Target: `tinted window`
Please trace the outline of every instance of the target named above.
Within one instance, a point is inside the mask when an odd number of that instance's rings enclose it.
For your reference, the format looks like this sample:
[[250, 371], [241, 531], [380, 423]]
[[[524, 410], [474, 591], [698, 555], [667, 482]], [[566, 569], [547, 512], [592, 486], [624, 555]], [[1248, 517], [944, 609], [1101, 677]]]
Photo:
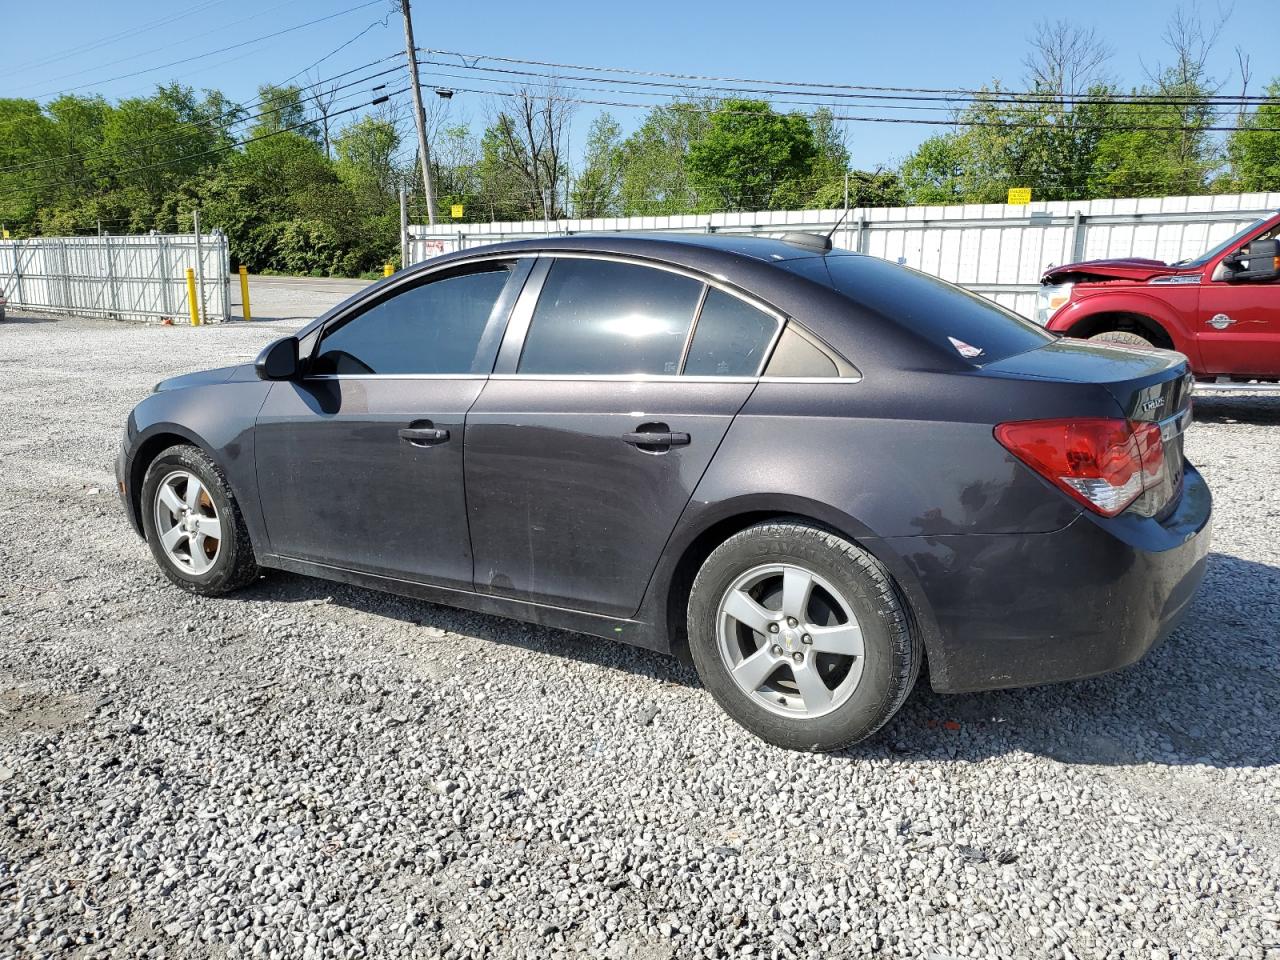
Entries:
[[682, 350], [703, 285], [698, 281], [662, 270], [611, 261], [567, 258], [554, 261], [539, 296], [518, 367], [519, 372], [534, 374], [678, 374]]
[[765, 372], [766, 377], [836, 377], [841, 375], [841, 370], [834, 359], [809, 338], [803, 335], [793, 324], [789, 324], [780, 337]]
[[904, 326], [952, 354], [982, 364], [1031, 350], [1056, 339], [1042, 328], [980, 296], [923, 273], [868, 256], [830, 255], [784, 264], [787, 268], [833, 287], [850, 300]]
[[758, 370], [763, 356], [771, 342], [778, 325], [775, 319], [738, 298], [713, 288], [708, 293], [699, 316], [683, 373], [690, 375], [719, 376], [753, 376]]
[[510, 267], [503, 265], [490, 270], [435, 280], [399, 293], [361, 313], [337, 329], [324, 335], [314, 367], [315, 373], [362, 374], [446, 374], [489, 372], [494, 357], [477, 358], [477, 349], [494, 306], [508, 278]]

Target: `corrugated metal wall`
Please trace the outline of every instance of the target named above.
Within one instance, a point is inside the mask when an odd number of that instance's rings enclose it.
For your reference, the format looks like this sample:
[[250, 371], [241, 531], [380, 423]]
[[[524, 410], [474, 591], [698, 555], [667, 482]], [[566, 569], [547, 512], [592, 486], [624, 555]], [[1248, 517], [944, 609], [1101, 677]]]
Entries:
[[[1048, 267], [1078, 260], [1111, 257], [1143, 257], [1169, 261], [1192, 257], [1225, 239], [1246, 224], [1280, 208], [1280, 192], [1210, 196], [1039, 202], [1024, 206], [993, 204], [852, 209], [833, 239], [837, 246], [897, 261], [966, 286], [1028, 316], [1032, 314], [1039, 277]], [[841, 210], [732, 212], [697, 216], [612, 218], [581, 220], [510, 222], [410, 228], [409, 262], [417, 262], [445, 252], [508, 239], [587, 232], [644, 230], [775, 234], [788, 230], [830, 230], [843, 214]]]
[[166, 317], [185, 323], [190, 315], [185, 270], [191, 267], [204, 282], [197, 295], [204, 301], [200, 317], [206, 322], [220, 322], [229, 319], [229, 260], [226, 236], [216, 234], [193, 234], [54, 238], [46, 237], [0, 242], [0, 285], [5, 291], [11, 307], [106, 318], [159, 321]]

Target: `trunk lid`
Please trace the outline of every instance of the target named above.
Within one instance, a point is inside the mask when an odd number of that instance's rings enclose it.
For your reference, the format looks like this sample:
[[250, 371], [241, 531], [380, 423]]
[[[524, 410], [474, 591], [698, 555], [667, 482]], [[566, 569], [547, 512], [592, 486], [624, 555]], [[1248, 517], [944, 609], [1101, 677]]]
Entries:
[[1065, 337], [1041, 348], [986, 365], [984, 373], [1021, 378], [1100, 385], [1115, 399], [1124, 417], [1133, 422], [1159, 423], [1164, 451], [1164, 472], [1160, 484], [1145, 491], [1129, 509], [1143, 515], [1163, 517], [1172, 509], [1181, 493], [1184, 469], [1183, 440], [1191, 421], [1191, 402], [1194, 380], [1186, 358], [1178, 352], [1080, 341]]

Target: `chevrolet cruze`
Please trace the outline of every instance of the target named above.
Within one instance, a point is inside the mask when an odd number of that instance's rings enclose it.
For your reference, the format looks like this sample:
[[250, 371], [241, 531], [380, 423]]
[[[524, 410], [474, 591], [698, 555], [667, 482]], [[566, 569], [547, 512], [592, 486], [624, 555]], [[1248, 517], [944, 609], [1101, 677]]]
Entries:
[[1208, 548], [1212, 502], [1202, 477], [1182, 456], [1193, 382], [1181, 354], [1065, 340], [952, 285], [878, 259], [831, 250], [825, 238], [799, 234], [776, 239], [707, 235], [604, 235], [503, 243], [439, 257], [376, 284], [264, 350], [256, 362], [162, 381], [130, 414], [116, 471], [126, 512], [170, 581], [204, 596], [231, 592], [273, 567], [567, 629], [690, 657], [709, 691], [735, 720], [771, 743], [807, 750], [834, 749], [872, 735], [899, 710], [924, 665], [937, 691], [975, 691], [1092, 676], [1136, 661], [1178, 623], [1200, 582]]

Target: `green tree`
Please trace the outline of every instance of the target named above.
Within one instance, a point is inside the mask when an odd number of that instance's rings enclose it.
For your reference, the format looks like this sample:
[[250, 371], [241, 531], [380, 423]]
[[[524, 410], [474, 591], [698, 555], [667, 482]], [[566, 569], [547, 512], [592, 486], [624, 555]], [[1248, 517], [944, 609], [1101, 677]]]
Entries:
[[687, 162], [691, 145], [702, 136], [709, 126], [709, 115], [715, 101], [684, 101], [655, 107], [648, 112], [641, 127], [624, 141], [622, 148], [621, 213], [626, 216], [645, 215], [673, 215], [689, 213], [699, 208], [699, 198], [690, 178]]
[[898, 174], [905, 202], [914, 205], [963, 203], [966, 199], [965, 173], [969, 144], [961, 134], [949, 133], [929, 137], [900, 164]]
[[316, 123], [307, 121], [306, 104], [302, 88], [296, 85], [281, 86], [265, 83], [258, 88], [259, 105], [257, 109], [257, 119], [251, 129], [251, 136], [260, 137], [288, 130], [292, 130], [309, 139], [320, 141], [321, 131]]
[[1266, 89], [1266, 96], [1270, 98], [1270, 102], [1260, 105], [1244, 119], [1241, 130], [1234, 131], [1227, 142], [1226, 151], [1230, 166], [1230, 188], [1244, 192], [1280, 191], [1280, 132], [1273, 132], [1280, 128], [1280, 78], [1276, 78]]
[[767, 102], [731, 99], [724, 101], [710, 117], [705, 133], [690, 144], [687, 164], [692, 188], [701, 196], [700, 209], [713, 210], [782, 209], [795, 203], [818, 153], [813, 130], [806, 117], [799, 114], [777, 114]]
[[593, 120], [586, 143], [583, 170], [574, 182], [572, 194], [573, 215], [580, 218], [615, 217], [620, 210], [623, 173], [623, 156], [621, 127], [608, 112], [600, 114]]

